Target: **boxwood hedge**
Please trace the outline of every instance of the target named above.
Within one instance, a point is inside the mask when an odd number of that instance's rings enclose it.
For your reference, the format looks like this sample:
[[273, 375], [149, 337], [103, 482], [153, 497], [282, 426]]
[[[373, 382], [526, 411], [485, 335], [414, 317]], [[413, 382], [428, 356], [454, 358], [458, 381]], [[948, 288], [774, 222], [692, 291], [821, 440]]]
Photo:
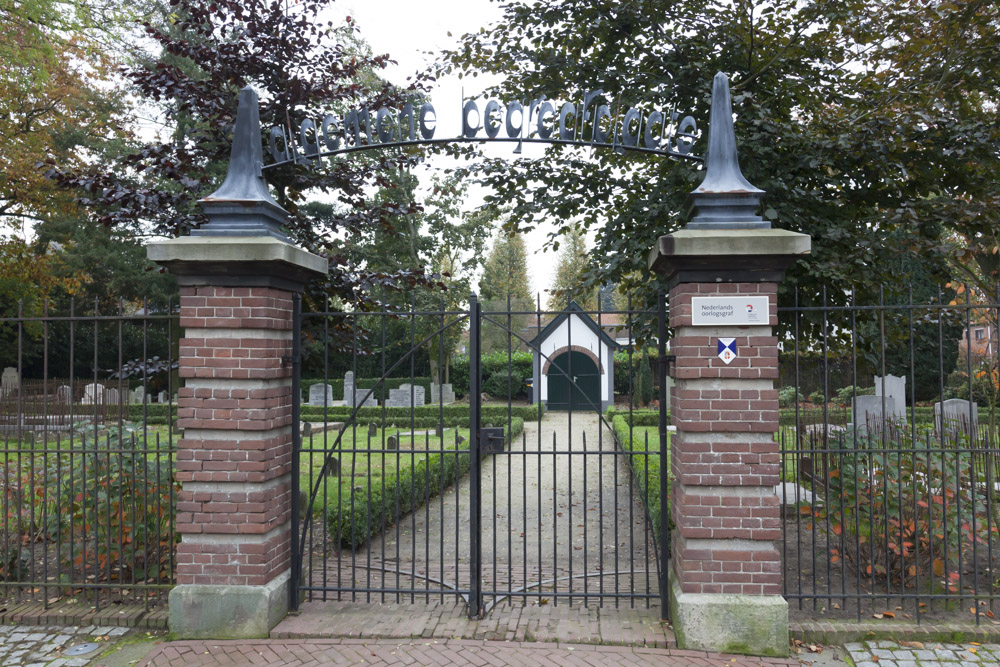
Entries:
[[[425, 459], [414, 466], [400, 469], [394, 477], [383, 478], [378, 484], [371, 484], [370, 477], [360, 480], [347, 497], [342, 497], [340, 502], [327, 506], [326, 517], [331, 536], [345, 548], [356, 549], [364, 545], [374, 536], [382, 533], [410, 512], [426, 503], [434, 496], [444, 491], [469, 471], [470, 457], [467, 453], [445, 454], [427, 454]], [[504, 423], [505, 439], [507, 443], [523, 431], [523, 419], [516, 418], [511, 421], [509, 433]], [[454, 449], [456, 443], [452, 442], [446, 449]]]

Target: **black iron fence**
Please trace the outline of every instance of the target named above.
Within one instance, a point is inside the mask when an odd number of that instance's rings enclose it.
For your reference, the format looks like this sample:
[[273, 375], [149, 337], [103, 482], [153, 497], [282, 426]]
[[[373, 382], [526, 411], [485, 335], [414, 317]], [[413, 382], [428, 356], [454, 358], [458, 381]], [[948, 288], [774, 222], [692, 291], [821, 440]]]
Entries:
[[[997, 295], [964, 286], [949, 290], [936, 290], [917, 302], [910, 292], [869, 305], [856, 304], [850, 294], [795, 295], [794, 306], [778, 309], [783, 335], [781, 410], [782, 483], [777, 490], [783, 509], [784, 592], [794, 616], [977, 620], [993, 617], [1000, 594], [1000, 456], [997, 357], [978, 351], [988, 343], [996, 350]], [[979, 328], [991, 331], [992, 341], [974, 338]]]
[[71, 596], [97, 606], [120, 602], [161, 603], [174, 580], [175, 545], [174, 516], [174, 446], [178, 434], [174, 427], [176, 344], [180, 331], [171, 306], [153, 310], [146, 304], [120, 305], [110, 314], [94, 306], [82, 312], [71, 302], [66, 313], [52, 313], [46, 304], [37, 314], [26, 314], [22, 306], [15, 316], [0, 317], [4, 368], [0, 396], [0, 589], [7, 601], [40, 601], [46, 604]]
[[[660, 599], [661, 546], [658, 539], [662, 448], [650, 357], [629, 341], [639, 330], [656, 332], [657, 311], [550, 311], [512, 307], [486, 311], [474, 298], [470, 306], [390, 309], [379, 312], [325, 310], [298, 315], [295, 326], [303, 357], [292, 391], [299, 401], [293, 413], [302, 423], [296, 448], [295, 557], [294, 576], [307, 600], [420, 601], [463, 599], [474, 616], [506, 602], [541, 604], [656, 604]], [[614, 390], [614, 349], [627, 366], [624, 392]], [[333, 374], [347, 358], [355, 361], [343, 376]], [[559, 332], [559, 321], [578, 323]]]

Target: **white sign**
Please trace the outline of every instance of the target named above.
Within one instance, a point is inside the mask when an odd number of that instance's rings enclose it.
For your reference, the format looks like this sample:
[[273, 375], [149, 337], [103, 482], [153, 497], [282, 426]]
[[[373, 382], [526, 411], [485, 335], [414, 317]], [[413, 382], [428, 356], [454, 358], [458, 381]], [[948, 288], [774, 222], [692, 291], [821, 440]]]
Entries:
[[769, 321], [769, 300], [767, 296], [716, 296], [712, 297], [692, 297], [692, 326], [757, 325], [767, 325]]
[[737, 347], [735, 343], [736, 338], [719, 338], [717, 346], [718, 348], [718, 356], [727, 366], [738, 356]]

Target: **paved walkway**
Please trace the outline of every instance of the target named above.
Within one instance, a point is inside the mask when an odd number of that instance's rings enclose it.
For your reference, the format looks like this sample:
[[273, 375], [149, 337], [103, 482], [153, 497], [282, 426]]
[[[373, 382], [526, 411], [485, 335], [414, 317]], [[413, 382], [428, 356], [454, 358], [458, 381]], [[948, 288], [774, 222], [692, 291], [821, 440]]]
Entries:
[[[5, 667], [35, 666], [58, 667], [82, 667], [86, 665], [112, 642], [129, 632], [129, 628], [121, 627], [64, 627], [0, 625], [0, 663]], [[67, 650], [80, 646], [91, 649], [76, 655]]]
[[522, 667], [526, 665], [578, 666], [585, 667], [628, 665], [669, 665], [673, 667], [742, 667], [799, 665], [795, 660], [778, 660], [664, 649], [464, 640], [406, 640], [313, 639], [309, 640], [275, 640], [255, 642], [209, 642], [195, 641], [173, 642], [161, 646], [142, 664], [154, 667], [197, 667], [243, 665], [298, 666], [321, 665], [425, 665], [439, 667], [458, 665], [488, 665]]

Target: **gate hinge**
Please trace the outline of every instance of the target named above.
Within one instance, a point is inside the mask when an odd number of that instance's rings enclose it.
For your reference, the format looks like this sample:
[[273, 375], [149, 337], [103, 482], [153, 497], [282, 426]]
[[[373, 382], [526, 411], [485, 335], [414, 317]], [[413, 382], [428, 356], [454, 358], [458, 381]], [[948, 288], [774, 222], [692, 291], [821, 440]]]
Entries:
[[295, 362], [294, 355], [282, 355], [281, 360], [282, 365], [284, 366], [293, 364]]
[[676, 355], [671, 354], [667, 355], [663, 355], [659, 357], [659, 363], [665, 365], [665, 374], [669, 377], [673, 377], [672, 374], [675, 368], [676, 362]]

